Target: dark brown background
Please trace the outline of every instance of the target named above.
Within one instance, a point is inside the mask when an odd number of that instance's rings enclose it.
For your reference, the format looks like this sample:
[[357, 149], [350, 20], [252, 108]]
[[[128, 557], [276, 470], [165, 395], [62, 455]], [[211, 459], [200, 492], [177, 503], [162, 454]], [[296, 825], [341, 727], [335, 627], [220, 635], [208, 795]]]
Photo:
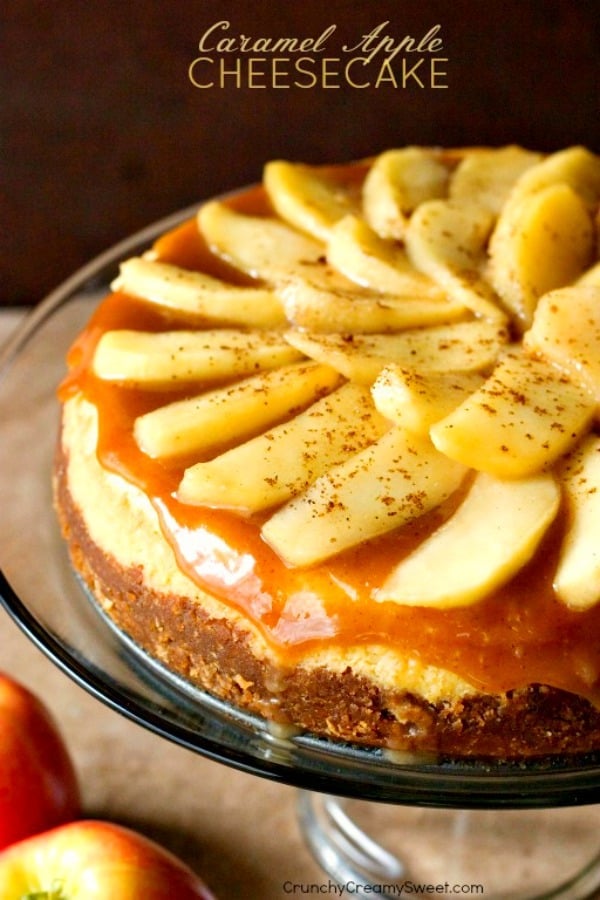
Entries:
[[[563, 0], [428, 0], [244, 2], [137, 0], [4, 0], [1, 12], [0, 114], [1, 142], [0, 229], [1, 239], [0, 304], [31, 304], [92, 256], [150, 221], [211, 194], [258, 179], [264, 160], [277, 156], [317, 161], [350, 159], [409, 142], [446, 144], [518, 142], [547, 151], [580, 141], [600, 152], [598, 3]], [[422, 36], [432, 25], [441, 24], [449, 89], [381, 89], [200, 90], [191, 86], [187, 73], [202, 33], [221, 18], [232, 22], [231, 32], [263, 36], [315, 36], [332, 23], [338, 27], [330, 48], [338, 53], [344, 41], [352, 42], [387, 19], [390, 34]]]

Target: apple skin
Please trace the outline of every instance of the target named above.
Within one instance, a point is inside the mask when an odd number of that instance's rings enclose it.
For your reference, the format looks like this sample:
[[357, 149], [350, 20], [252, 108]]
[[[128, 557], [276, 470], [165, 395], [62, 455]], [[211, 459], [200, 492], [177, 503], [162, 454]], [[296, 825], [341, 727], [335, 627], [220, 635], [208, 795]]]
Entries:
[[79, 815], [81, 806], [79, 786], [73, 764], [61, 735], [47, 708], [33, 693], [6, 674], [0, 671], [0, 849], [16, 841], [74, 819]]
[[27, 900], [44, 897], [50, 900], [166, 900], [215, 900], [214, 896], [198, 876], [180, 860], [164, 848], [137, 832], [109, 822], [96, 820], [79, 820], [28, 838], [0, 852], [0, 897], [4, 900]]

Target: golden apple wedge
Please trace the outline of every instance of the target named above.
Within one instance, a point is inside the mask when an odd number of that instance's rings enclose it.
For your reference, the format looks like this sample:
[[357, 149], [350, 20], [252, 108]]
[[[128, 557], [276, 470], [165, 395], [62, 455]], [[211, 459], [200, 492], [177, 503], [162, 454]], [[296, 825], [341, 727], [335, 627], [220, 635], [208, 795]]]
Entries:
[[465, 474], [465, 468], [437, 451], [427, 437], [415, 435], [393, 426], [379, 440], [321, 476], [303, 493], [293, 498], [266, 521], [262, 528], [262, 537], [289, 566], [309, 566], [415, 519], [444, 500], [457, 489]]
[[176, 387], [184, 383], [218, 380], [243, 376], [259, 369], [268, 369], [288, 364], [300, 358], [302, 354], [296, 350], [278, 332], [252, 331], [239, 331], [235, 329], [211, 329], [203, 331], [176, 330], [155, 333], [124, 329], [105, 332], [98, 342], [93, 359], [93, 371], [102, 379], [150, 389]]
[[140, 449], [152, 458], [205, 452], [210, 448], [222, 446], [233, 441], [241, 441], [278, 421], [288, 417], [331, 390], [340, 382], [340, 376], [334, 369], [311, 362], [302, 362], [296, 364], [260, 373], [231, 385], [162, 406], [137, 418], [134, 424], [134, 435]]
[[395, 365], [389, 365], [382, 370], [371, 389], [375, 405], [381, 414], [391, 421], [409, 430], [424, 434], [428, 432], [431, 425], [451, 412], [465, 399], [481, 386], [484, 379], [481, 374], [472, 372], [438, 372], [425, 373]]
[[573, 286], [550, 292], [541, 298], [535, 313], [532, 326], [524, 337], [524, 343], [527, 348], [549, 359], [571, 378], [587, 388], [600, 405], [600, 282], [597, 286]]
[[404, 237], [409, 217], [419, 204], [427, 200], [446, 196], [449, 170], [443, 161], [440, 153], [427, 147], [410, 146], [406, 148], [387, 150], [375, 158], [363, 185], [363, 213], [367, 222], [381, 237], [401, 241]]
[[209, 322], [259, 328], [273, 328], [281, 325], [285, 320], [281, 303], [273, 291], [263, 287], [233, 285], [202, 272], [192, 271], [167, 263], [142, 257], [134, 257], [123, 262], [120, 267], [120, 273], [111, 286], [112, 288], [143, 299], [162, 308]]
[[572, 610], [584, 611], [600, 601], [600, 440], [597, 435], [589, 435], [569, 458], [564, 468], [564, 481], [567, 504], [568, 527], [564, 540], [554, 581], [554, 588], [558, 597]]
[[286, 281], [293, 273], [306, 274], [307, 267], [320, 268], [324, 262], [324, 247], [323, 243], [295, 229], [289, 225], [273, 217], [263, 217], [241, 214], [220, 201], [211, 201], [200, 208], [198, 215], [199, 228], [211, 249], [233, 266], [250, 276], [270, 282]]
[[588, 210], [593, 211], [600, 200], [600, 157], [584, 147], [576, 145], [548, 155], [521, 175], [507, 199], [507, 205], [518, 204], [525, 195], [535, 193], [552, 185], [561, 184], [569, 186], [582, 198]]
[[582, 198], [567, 184], [553, 184], [532, 194], [527, 194], [517, 203], [508, 204], [499, 219], [490, 243], [489, 278], [494, 288], [522, 331], [530, 326], [539, 298], [546, 292], [563, 286], [578, 278], [592, 260], [594, 249], [594, 231], [593, 222]]
[[501, 349], [508, 339], [508, 332], [501, 326], [483, 319], [427, 328], [417, 328], [393, 334], [312, 334], [297, 330], [288, 331], [285, 335], [290, 344], [307, 356], [337, 369], [350, 380], [370, 386], [384, 367], [391, 363], [425, 372], [461, 371], [468, 372], [484, 370], [493, 365]]
[[350, 284], [317, 283], [296, 277], [276, 291], [288, 319], [294, 326], [311, 332], [367, 334], [374, 333], [391, 333], [421, 326], [444, 324], [465, 318], [467, 314], [463, 306], [442, 296], [396, 296]]
[[455, 410], [432, 426], [430, 432], [434, 444], [440, 451], [472, 468], [503, 478], [520, 478], [548, 468], [575, 444], [592, 422], [596, 405], [590, 393], [545, 360], [522, 354], [512, 354], [505, 357], [479, 389], [459, 405]]
[[445, 293], [426, 275], [415, 267], [400, 244], [383, 239], [362, 219], [355, 215], [348, 215], [338, 221], [331, 230], [327, 244], [327, 257], [329, 264], [351, 281], [363, 286], [383, 293], [400, 295], [443, 298]]
[[513, 187], [523, 173], [542, 160], [542, 155], [517, 146], [510, 145], [494, 149], [479, 149], [475, 152], [465, 154], [452, 174], [449, 186], [449, 196], [451, 200], [463, 202], [475, 202], [497, 216], [500, 212]]
[[263, 175], [263, 182], [272, 205], [275, 210], [282, 219], [301, 231], [305, 232], [322, 241], [326, 241], [333, 225], [346, 214], [359, 210], [359, 194], [357, 190], [352, 191], [340, 182], [328, 177], [324, 171], [308, 165], [281, 160], [274, 160], [265, 165]]
[[256, 512], [287, 501], [290, 497], [303, 491], [321, 474], [367, 446], [378, 438], [389, 428], [389, 424], [374, 408], [368, 389], [358, 385], [346, 383], [293, 418], [206, 462], [200, 462], [186, 469], [177, 493], [178, 499], [189, 504], [236, 508], [248, 512]]
[[484, 205], [446, 200], [432, 200], [420, 205], [410, 219], [406, 234], [406, 252], [415, 267], [427, 275], [456, 302], [460, 302], [478, 316], [500, 323], [505, 322], [507, 318], [494, 291], [484, 277], [487, 241], [494, 224], [494, 216]]
[[451, 518], [428, 538], [412, 553], [398, 564], [376, 594], [378, 601], [393, 601], [402, 605], [448, 608], [471, 605], [481, 600], [507, 581], [531, 559], [545, 533], [557, 514], [560, 503], [560, 490], [553, 477], [547, 473], [512, 481], [500, 480], [486, 474], [478, 473], [466, 497]]

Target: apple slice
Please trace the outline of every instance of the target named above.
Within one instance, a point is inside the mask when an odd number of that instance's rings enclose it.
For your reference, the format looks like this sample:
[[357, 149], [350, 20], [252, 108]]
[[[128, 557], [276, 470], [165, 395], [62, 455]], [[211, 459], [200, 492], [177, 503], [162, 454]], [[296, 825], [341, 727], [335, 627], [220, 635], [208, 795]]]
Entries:
[[515, 481], [503, 481], [478, 472], [465, 499], [451, 518], [428, 538], [412, 553], [400, 562], [375, 595], [378, 601], [393, 601], [402, 605], [447, 608], [471, 605], [485, 598], [495, 589], [507, 581], [530, 560], [559, 509], [560, 491], [553, 477], [546, 473]]
[[185, 503], [236, 508], [249, 512], [256, 512], [284, 502], [307, 488], [318, 476], [376, 440], [389, 428], [389, 423], [375, 411], [368, 389], [347, 382], [293, 418], [209, 461], [199, 463], [186, 469], [178, 490], [178, 499]]
[[577, 287], [600, 287], [600, 262], [597, 262], [588, 269], [577, 279], [576, 284]]
[[175, 312], [212, 322], [258, 328], [271, 328], [280, 326], [285, 320], [281, 303], [273, 291], [265, 288], [236, 286], [201, 272], [191, 271], [178, 266], [142, 257], [135, 257], [123, 262], [120, 267], [120, 273], [111, 286], [113, 290], [119, 290]]
[[137, 418], [134, 425], [134, 435], [140, 449], [151, 457], [170, 457], [175, 455], [206, 452], [210, 448], [245, 439], [251, 434], [256, 433], [289, 416], [336, 387], [341, 379], [334, 369], [309, 362], [303, 362], [255, 375], [234, 384], [160, 407]]
[[592, 219], [583, 199], [568, 185], [560, 183], [550, 185], [533, 193], [527, 193], [517, 202], [509, 203], [500, 216], [490, 242], [489, 279], [508, 309], [512, 312], [519, 327], [523, 330], [530, 326], [538, 300], [546, 292], [568, 284], [577, 278], [591, 262], [594, 249], [594, 231]]
[[475, 152], [467, 153], [459, 163], [452, 175], [449, 186], [449, 196], [451, 200], [478, 204], [497, 216], [500, 212], [512, 188], [523, 173], [542, 160], [542, 155], [519, 147], [510, 145], [496, 149], [479, 149]]
[[325, 171], [308, 165], [280, 160], [274, 160], [265, 165], [263, 175], [263, 182], [272, 205], [281, 218], [301, 231], [305, 232], [322, 241], [326, 241], [333, 225], [345, 215], [358, 210], [359, 206], [357, 190], [352, 191], [349, 187], [327, 176]]
[[600, 281], [598, 286], [579, 286], [568, 287], [547, 293], [539, 301], [530, 330], [524, 335], [524, 344], [532, 351], [541, 354], [553, 362], [571, 378], [586, 387], [600, 404]]
[[262, 536], [288, 566], [309, 566], [415, 519], [444, 500], [456, 490], [465, 474], [465, 468], [436, 451], [428, 438], [412, 434], [393, 426], [379, 440], [321, 476], [303, 493], [295, 497], [282, 507], [263, 525]]
[[506, 355], [480, 388], [452, 412], [431, 427], [430, 434], [435, 445], [440, 451], [470, 467], [503, 478], [520, 478], [547, 468], [574, 445], [592, 421], [596, 405], [590, 394], [545, 360], [531, 357], [521, 353]]
[[482, 275], [483, 268], [486, 261], [486, 244], [494, 223], [494, 216], [485, 206], [455, 201], [433, 200], [420, 205], [413, 214], [406, 232], [406, 251], [413, 264], [432, 279], [455, 301], [461, 303], [477, 315], [496, 322], [506, 322], [506, 316], [500, 306], [497, 296]]
[[210, 247], [230, 264], [249, 275], [270, 282], [287, 281], [292, 274], [306, 274], [307, 267], [323, 267], [325, 260], [325, 251], [322, 243], [300, 232], [274, 217], [264, 217], [241, 214], [220, 201], [211, 201], [201, 207], [198, 213], [199, 228]]
[[587, 209], [592, 212], [596, 209], [600, 198], [600, 157], [582, 146], [573, 146], [549, 155], [523, 173], [516, 183], [507, 200], [507, 205], [518, 204], [525, 195], [535, 193], [552, 185], [563, 184], [572, 188], [583, 200]]
[[334, 367], [349, 379], [367, 385], [372, 384], [383, 368], [390, 363], [396, 363], [406, 368], [427, 372], [462, 371], [480, 371], [493, 366], [508, 335], [504, 327], [483, 319], [434, 327], [409, 330], [394, 334], [357, 335], [335, 334], [311, 334], [296, 330], [286, 332], [286, 338], [297, 350], [318, 361]]
[[464, 318], [467, 314], [462, 304], [453, 302], [443, 297], [404, 296], [400, 297], [382, 293], [355, 285], [325, 284], [314, 283], [306, 279], [296, 278], [276, 291], [290, 323], [297, 327], [311, 332], [332, 333], [338, 332], [360, 334], [395, 332], [427, 325], [446, 324]]
[[389, 365], [382, 370], [371, 389], [375, 405], [381, 414], [391, 421], [411, 431], [424, 434], [428, 432], [431, 425], [451, 412], [466, 398], [480, 387], [484, 379], [481, 374], [472, 372], [444, 372], [424, 373], [394, 365]]
[[583, 611], [600, 602], [600, 439], [597, 435], [589, 435], [567, 460], [564, 470], [564, 484], [567, 500], [568, 529], [564, 540], [554, 581], [554, 588], [557, 595], [570, 609]]
[[401, 245], [383, 239], [362, 219], [353, 215], [347, 215], [332, 228], [327, 245], [327, 258], [330, 264], [351, 281], [368, 288], [389, 294], [416, 296], [433, 296], [439, 299], [443, 298], [443, 291], [412, 264]]
[[439, 152], [431, 148], [411, 146], [387, 151], [376, 157], [365, 179], [363, 187], [363, 213], [369, 225], [384, 239], [403, 240], [410, 215], [421, 202], [446, 196], [449, 172]]
[[177, 387], [184, 383], [202, 381], [211, 381], [242, 376], [258, 369], [267, 369], [290, 363], [300, 358], [302, 354], [295, 349], [277, 332], [219, 329], [200, 331], [168, 331], [155, 333], [120, 329], [105, 332], [99, 341], [94, 354], [93, 369], [96, 375], [102, 379], [150, 389]]

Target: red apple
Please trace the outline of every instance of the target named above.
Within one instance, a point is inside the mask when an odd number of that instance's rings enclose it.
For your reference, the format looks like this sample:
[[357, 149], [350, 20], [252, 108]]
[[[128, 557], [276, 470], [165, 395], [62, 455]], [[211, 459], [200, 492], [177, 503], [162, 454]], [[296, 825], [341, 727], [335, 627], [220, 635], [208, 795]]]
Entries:
[[64, 825], [21, 841], [0, 852], [0, 897], [4, 900], [74, 900], [81, 897], [87, 900], [215, 900], [214, 896], [199, 878], [180, 860], [164, 848], [135, 831], [104, 821], [82, 820]]
[[49, 712], [41, 701], [23, 686], [5, 674], [0, 673], [0, 849], [11, 843], [76, 818], [80, 813], [80, 798], [78, 784], [73, 765], [62, 738]]

